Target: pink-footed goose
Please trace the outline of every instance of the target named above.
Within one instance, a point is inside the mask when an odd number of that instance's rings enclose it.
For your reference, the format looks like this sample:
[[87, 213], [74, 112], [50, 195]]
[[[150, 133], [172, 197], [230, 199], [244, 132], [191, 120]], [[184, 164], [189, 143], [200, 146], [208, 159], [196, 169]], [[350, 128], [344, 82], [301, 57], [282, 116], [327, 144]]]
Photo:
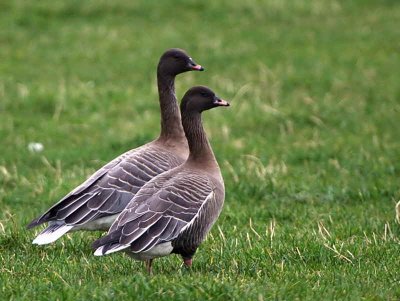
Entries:
[[115, 221], [111, 227], [107, 235], [94, 242], [95, 255], [99, 256], [112, 253], [117, 251], [124, 250], [135, 259], [146, 261], [147, 270], [151, 274], [151, 265], [154, 258], [176, 253], [182, 256], [185, 265], [191, 266], [193, 257], [198, 247], [217, 219], [222, 209], [224, 200], [224, 184], [219, 167], [202, 125], [201, 113], [206, 110], [220, 106], [228, 106], [229, 103], [219, 98], [208, 87], [198, 86], [192, 88], [186, 92], [181, 104], [182, 124], [188, 141], [190, 152], [187, 162], [154, 178], [144, 185]]
[[121, 155], [110, 162], [97, 171], [83, 183], [77, 187], [39, 217], [35, 219], [29, 224], [28, 229], [46, 222], [50, 224], [34, 239], [33, 243], [41, 245], [53, 242], [69, 231], [78, 230], [107, 230], [118, 215], [135, 195], [143, 185], [154, 177], [183, 163], [189, 154], [186, 138], [182, 127], [179, 109], [175, 94], [174, 80], [177, 75], [184, 72], [194, 70], [200, 71], [204, 70], [201, 66], [195, 63], [185, 51], [178, 49], [169, 49], [161, 57], [157, 69], [157, 75], [159, 98], [161, 113], [161, 133], [158, 139]]

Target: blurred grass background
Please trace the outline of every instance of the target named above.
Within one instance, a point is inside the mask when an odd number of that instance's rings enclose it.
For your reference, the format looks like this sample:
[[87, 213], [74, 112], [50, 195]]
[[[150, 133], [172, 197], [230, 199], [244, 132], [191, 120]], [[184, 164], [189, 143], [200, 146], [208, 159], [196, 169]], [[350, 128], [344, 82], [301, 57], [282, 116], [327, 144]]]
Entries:
[[[399, 201], [400, 147], [400, 75], [400, 6], [398, 1], [259, 0], [201, 1], [19, 1], [0, 1], [0, 300], [103, 300], [116, 298], [174, 300], [334, 300], [396, 300], [400, 299], [399, 276], [399, 231], [393, 206]], [[226, 110], [213, 110], [205, 114], [204, 122], [224, 175], [227, 193], [224, 211], [208, 239], [200, 248], [191, 271], [182, 268], [179, 257], [172, 256], [155, 261], [154, 277], [148, 277], [142, 265], [120, 254], [102, 258], [93, 258], [90, 244], [101, 233], [74, 233], [47, 247], [31, 246], [35, 231], [25, 231], [25, 225], [109, 160], [156, 137], [159, 130], [159, 114], [155, 76], [156, 63], [164, 50], [172, 47], [185, 48], [195, 60], [206, 67], [205, 73], [186, 73], [177, 78], [177, 94], [180, 98], [189, 87], [199, 84], [208, 85], [222, 97], [231, 100], [232, 106]], [[29, 142], [41, 142], [45, 147], [42, 153], [30, 153], [28, 147]]]

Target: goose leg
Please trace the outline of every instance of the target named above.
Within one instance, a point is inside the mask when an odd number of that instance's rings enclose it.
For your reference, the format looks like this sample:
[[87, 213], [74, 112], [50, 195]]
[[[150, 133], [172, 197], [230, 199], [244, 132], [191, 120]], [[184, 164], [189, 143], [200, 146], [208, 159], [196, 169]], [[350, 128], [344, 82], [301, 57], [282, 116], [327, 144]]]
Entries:
[[190, 268], [192, 265], [192, 258], [183, 258], [184, 263], [186, 267]]
[[146, 265], [146, 268], [149, 275], [152, 275], [152, 263], [153, 259], [150, 259], [145, 261]]

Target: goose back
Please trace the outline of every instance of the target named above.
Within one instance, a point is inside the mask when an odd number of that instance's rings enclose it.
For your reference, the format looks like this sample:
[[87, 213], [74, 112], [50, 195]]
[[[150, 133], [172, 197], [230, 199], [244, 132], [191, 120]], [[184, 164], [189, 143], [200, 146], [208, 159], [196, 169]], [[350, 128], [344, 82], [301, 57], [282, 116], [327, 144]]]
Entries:
[[[136, 149], [125, 153], [105, 166], [52, 207], [42, 216], [32, 222], [30, 226], [38, 225], [48, 221], [53, 221], [68, 225], [80, 226], [79, 229], [86, 229], [85, 225], [91, 221], [104, 217], [117, 214], [122, 211], [143, 185], [155, 176], [182, 164], [184, 157], [187, 153], [183, 150], [178, 155], [164, 148], [157, 143], [151, 143]], [[101, 230], [108, 230], [109, 225], [105, 224]], [[87, 224], [88, 229], [93, 225]]]
[[149, 251], [158, 244], [170, 242], [174, 253], [187, 254], [196, 249], [201, 243], [221, 212], [224, 198], [224, 185], [210, 174], [206, 174], [200, 170], [193, 169], [185, 164], [156, 177], [142, 187], [135, 197], [118, 217], [111, 227], [107, 236], [99, 240], [94, 244], [95, 248], [103, 246], [102, 253], [110, 253], [124, 246], [129, 247], [133, 253], [144, 253]]

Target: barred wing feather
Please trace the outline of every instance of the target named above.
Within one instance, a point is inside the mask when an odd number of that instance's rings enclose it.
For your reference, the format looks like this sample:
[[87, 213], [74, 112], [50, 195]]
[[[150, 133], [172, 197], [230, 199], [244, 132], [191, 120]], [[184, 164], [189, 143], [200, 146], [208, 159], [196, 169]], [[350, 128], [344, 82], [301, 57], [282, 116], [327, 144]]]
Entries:
[[[170, 172], [161, 175], [151, 181], [144, 186], [126, 208], [119, 216], [110, 229], [108, 235], [100, 239], [92, 245], [96, 248], [102, 247], [102, 254], [109, 253], [109, 250], [120, 250], [122, 246], [129, 246], [134, 253], [145, 252], [160, 243], [171, 241], [179, 236], [185, 229], [189, 227], [200, 213], [205, 203], [214, 198], [213, 185], [207, 176], [199, 173], [183, 171], [169, 178]], [[159, 188], [160, 183], [163, 187]]]

